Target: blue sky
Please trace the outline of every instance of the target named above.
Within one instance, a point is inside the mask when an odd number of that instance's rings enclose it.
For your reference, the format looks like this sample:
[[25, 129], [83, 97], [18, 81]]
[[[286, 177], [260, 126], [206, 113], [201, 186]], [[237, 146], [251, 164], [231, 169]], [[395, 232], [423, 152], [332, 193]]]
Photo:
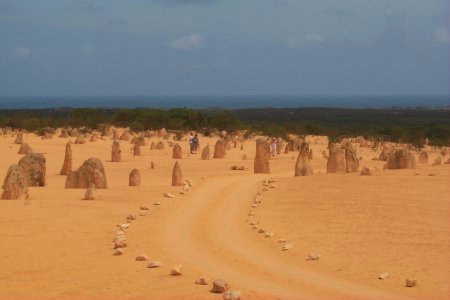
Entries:
[[450, 37], [448, 0], [344, 0], [118, 0], [0, 0], [0, 96], [109, 96], [132, 95], [213, 95], [278, 94], [301, 95], [317, 94], [338, 95], [449, 94], [449, 57]]

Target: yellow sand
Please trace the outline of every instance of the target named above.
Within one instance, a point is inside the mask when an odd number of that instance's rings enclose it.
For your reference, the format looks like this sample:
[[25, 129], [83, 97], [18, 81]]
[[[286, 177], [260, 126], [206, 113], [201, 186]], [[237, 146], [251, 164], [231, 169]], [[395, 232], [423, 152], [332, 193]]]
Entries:
[[[239, 148], [230, 150], [225, 159], [202, 161], [199, 154], [187, 154], [187, 142], [181, 142], [185, 157], [180, 161], [184, 177], [193, 181], [194, 188], [185, 195], [180, 195], [181, 188], [170, 187], [172, 166], [171, 149], [150, 151], [150, 146], [142, 147], [142, 157], [133, 157], [129, 142], [121, 142], [123, 163], [111, 163], [111, 140], [88, 142], [83, 145], [72, 145], [75, 169], [91, 156], [103, 160], [110, 189], [96, 191], [96, 201], [82, 201], [85, 190], [64, 189], [65, 176], [58, 175], [63, 162], [66, 139], [55, 138], [46, 141], [27, 133], [24, 140], [37, 152], [45, 153], [47, 160], [47, 187], [30, 188], [31, 200], [0, 200], [0, 299], [221, 299], [220, 295], [209, 294], [210, 286], [195, 285], [194, 281], [202, 275], [210, 279], [226, 279], [233, 289], [242, 291], [243, 299], [450, 299], [450, 165], [432, 166], [419, 165], [416, 170], [382, 171], [382, 162], [370, 160], [377, 155], [369, 149], [360, 149], [361, 165], [379, 169], [374, 176], [368, 177], [357, 174], [326, 175], [326, 161], [320, 153], [327, 148], [323, 138], [313, 143], [315, 176], [293, 178], [296, 153], [283, 154], [271, 161], [272, 175], [252, 175], [255, 141], [246, 141], [243, 152]], [[124, 223], [127, 215], [138, 214], [141, 204], [151, 208], [148, 216], [138, 216], [127, 231], [128, 245], [123, 256], [113, 256], [112, 243], [118, 224]], [[21, 159], [13, 137], [0, 137], [0, 179], [4, 179], [8, 166]], [[269, 177], [275, 178], [275, 188], [263, 193], [263, 204], [255, 209], [250, 207], [256, 193], [262, 189], [261, 181]], [[136, 262], [134, 258], [142, 253], [164, 264], [160, 269], [146, 269], [146, 262]], [[266, 238], [248, 224], [250, 209], [263, 229], [274, 233], [274, 237]], [[141, 187], [128, 187], [128, 174], [134, 168], [140, 169], [142, 180]], [[169, 270], [176, 264], [183, 264], [183, 276], [169, 277]], [[280, 238], [286, 239], [294, 247], [287, 251], [281, 251]], [[413, 288], [404, 287], [406, 278], [416, 279], [419, 284]], [[230, 171], [231, 165], [245, 165], [248, 171]], [[318, 261], [305, 261], [309, 253], [321, 254]], [[201, 138], [202, 146], [215, 143], [215, 139]], [[391, 275], [385, 280], [376, 279], [384, 271]], [[177, 196], [172, 199], [162, 197], [167, 191]], [[156, 169], [150, 170], [150, 161], [155, 161]], [[241, 160], [244, 153], [250, 160]], [[152, 205], [159, 200], [160, 206]]]

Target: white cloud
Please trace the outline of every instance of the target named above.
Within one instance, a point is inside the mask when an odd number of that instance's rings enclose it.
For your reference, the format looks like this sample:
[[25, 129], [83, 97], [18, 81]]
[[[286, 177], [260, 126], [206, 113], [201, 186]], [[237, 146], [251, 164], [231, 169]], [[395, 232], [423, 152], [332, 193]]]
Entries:
[[30, 48], [22, 47], [18, 47], [14, 49], [14, 55], [19, 58], [24, 58], [22, 59], [29, 58], [31, 56], [32, 52]]
[[439, 43], [450, 44], [450, 33], [448, 29], [449, 28], [441, 27], [439, 28], [437, 28], [434, 33], [433, 36], [434, 41]]
[[190, 34], [192, 35], [185, 36], [175, 40], [171, 43], [171, 46], [176, 49], [186, 50], [190, 50], [194, 49], [199, 48], [204, 44], [204, 40], [203, 37], [198, 34]]

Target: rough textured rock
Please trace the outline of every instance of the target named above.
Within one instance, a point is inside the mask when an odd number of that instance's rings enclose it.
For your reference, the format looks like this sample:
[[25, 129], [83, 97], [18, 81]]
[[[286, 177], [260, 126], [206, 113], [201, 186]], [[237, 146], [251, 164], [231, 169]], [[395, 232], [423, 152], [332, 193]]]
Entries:
[[176, 162], [173, 168], [172, 177], [172, 186], [183, 186], [183, 177], [182, 172], [180, 166], [178, 162]]
[[298, 155], [295, 167], [295, 176], [308, 176], [313, 175], [313, 170], [310, 163], [310, 158], [311, 156], [309, 146], [307, 143], [303, 143], [300, 147], [299, 155]]
[[159, 138], [160, 137], [164, 137], [167, 136], [167, 130], [164, 128], [163, 128], [159, 130], [157, 134]]
[[440, 156], [436, 157], [432, 164], [433, 166], [437, 166], [442, 164], [442, 158], [443, 157]]
[[372, 175], [372, 171], [369, 168], [365, 167], [363, 168], [362, 169], [360, 175], [365, 176], [370, 176]]
[[114, 129], [113, 131], [113, 135], [112, 139], [115, 140], [121, 139], [120, 138], [120, 136], [118, 131], [116, 130], [118, 129]]
[[213, 293], [225, 293], [229, 288], [229, 286], [227, 282], [223, 280], [219, 279], [213, 281], [213, 285], [211, 291]]
[[346, 172], [349, 173], [357, 172], [359, 169], [359, 160], [355, 149], [350, 143], [346, 143], [344, 146], [345, 154]]
[[120, 144], [119, 142], [115, 140], [112, 145], [111, 157], [111, 161], [114, 162], [121, 162], [121, 153]]
[[92, 134], [94, 135], [91, 135], [90, 140], [90, 142], [96, 142], [98, 140], [98, 136], [96, 134]]
[[10, 166], [8, 170], [2, 186], [3, 190], [2, 194], [1, 199], [6, 200], [27, 199], [29, 198], [28, 191], [28, 187], [26, 177], [26, 175], [22, 169], [19, 165], [15, 164]]
[[14, 142], [16, 144], [22, 144], [23, 142], [23, 133], [18, 133]]
[[131, 139], [131, 135], [128, 131], [124, 131], [121, 135], [119, 139], [125, 141], [129, 141]]
[[93, 184], [99, 189], [103, 189], [107, 188], [107, 180], [104, 168], [102, 163], [99, 159], [95, 158], [90, 158], [84, 162], [82, 166], [76, 171], [71, 172], [67, 177], [65, 185], [66, 188], [87, 188]]
[[417, 281], [416, 280], [406, 279], [405, 282], [405, 286], [408, 287], [415, 287], [417, 285]]
[[225, 143], [224, 140], [220, 139], [216, 142], [216, 144], [215, 145], [213, 158], [217, 159], [221, 159], [225, 157], [226, 153]]
[[241, 293], [238, 291], [226, 291], [223, 295], [223, 300], [240, 300], [241, 298]]
[[329, 145], [329, 152], [327, 164], [327, 173], [346, 173], [347, 168], [346, 167], [346, 159], [345, 150], [340, 147], [337, 144], [331, 143]]
[[198, 278], [195, 282], [195, 284], [200, 285], [209, 285], [209, 280], [204, 277], [202, 277]]
[[21, 159], [19, 161], [18, 165], [23, 169], [28, 186], [45, 186], [46, 180], [46, 161], [45, 157], [41, 154], [36, 153], [28, 154]]
[[412, 169], [416, 168], [416, 163], [414, 155], [409, 151], [405, 149], [400, 149], [392, 152], [389, 156], [389, 157], [385, 166], [386, 169]]
[[209, 160], [210, 158], [210, 148], [209, 144], [205, 146], [202, 151], [201, 155], [201, 159], [204, 160]]
[[156, 145], [156, 149], [158, 150], [162, 150], [165, 149], [165, 146], [163, 142], [161, 141]]
[[391, 147], [383, 146], [382, 151], [380, 154], [378, 159], [381, 161], [387, 161], [390, 155], [393, 151], [393, 149], [389, 148]]
[[158, 268], [162, 266], [161, 262], [157, 261], [150, 261], [147, 266], [147, 268]]
[[83, 200], [95, 200], [95, 187], [93, 184], [86, 190]]
[[172, 276], [178, 276], [182, 275], [182, 266], [180, 265], [176, 265], [178, 266], [175, 266], [171, 269], [170, 274]]
[[133, 155], [136, 156], [140, 156], [141, 154], [141, 147], [137, 142], [135, 145], [134, 143], [133, 151]]
[[179, 144], [175, 144], [172, 149], [172, 158], [175, 159], [182, 159], [182, 149], [180, 145]]
[[70, 128], [68, 132], [70, 137], [77, 137], [79, 136], [79, 132], [77, 128]]
[[419, 163], [424, 164], [428, 164], [429, 158], [429, 156], [427, 152], [426, 151], [422, 151], [419, 155], [419, 159], [418, 157]]
[[78, 137], [76, 138], [74, 143], [77, 144], [84, 144], [86, 143], [85, 139], [82, 135], [78, 135], [80, 136], [76, 136]]
[[138, 169], [134, 169], [130, 172], [129, 179], [129, 186], [140, 186], [141, 182], [141, 177], [140, 173]]
[[24, 155], [29, 154], [33, 152], [31, 147], [26, 143], [22, 143], [19, 149], [18, 154]]
[[270, 147], [269, 143], [265, 140], [261, 138], [256, 140], [256, 152], [254, 160], [254, 172], [255, 174], [262, 173], [270, 173], [270, 166], [269, 162], [270, 158]]
[[67, 138], [69, 137], [69, 133], [68, 135], [67, 130], [63, 129], [62, 129], [60, 134], [59, 137], [62, 138]]
[[71, 144], [69, 141], [66, 145], [65, 152], [65, 156], [62, 168], [61, 167], [60, 175], [68, 175], [72, 170], [72, 153]]
[[140, 136], [133, 138], [132, 142], [133, 144], [137, 144], [141, 146], [146, 146], [147, 144], [144, 136], [140, 135], [142, 136]]

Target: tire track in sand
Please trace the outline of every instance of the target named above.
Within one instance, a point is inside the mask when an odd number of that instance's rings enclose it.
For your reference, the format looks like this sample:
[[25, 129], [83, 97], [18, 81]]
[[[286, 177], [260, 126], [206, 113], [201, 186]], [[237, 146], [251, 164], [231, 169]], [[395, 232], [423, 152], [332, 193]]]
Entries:
[[212, 279], [222, 278], [228, 281], [234, 289], [240, 289], [244, 291], [255, 291], [285, 297], [289, 299], [371, 299], [375, 300], [408, 299], [403, 297], [338, 279], [309, 270], [302, 269], [289, 260], [289, 255], [280, 254], [263, 242], [260, 237], [251, 230], [246, 222], [249, 203], [257, 193], [257, 183], [265, 178], [261, 176], [226, 177], [211, 179], [195, 192], [166, 219], [164, 238], [164, 248], [168, 249], [169, 255], [184, 265], [186, 269], [196, 269], [211, 275]]

